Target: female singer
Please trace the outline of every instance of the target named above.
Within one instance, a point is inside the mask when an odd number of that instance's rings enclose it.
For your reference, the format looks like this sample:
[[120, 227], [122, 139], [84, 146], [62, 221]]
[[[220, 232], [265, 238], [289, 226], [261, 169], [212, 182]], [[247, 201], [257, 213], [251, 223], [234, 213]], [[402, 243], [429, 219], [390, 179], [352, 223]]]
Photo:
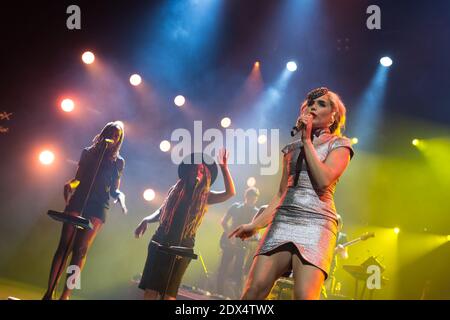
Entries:
[[[100, 229], [105, 222], [110, 196], [121, 205], [123, 213], [126, 214], [125, 195], [119, 190], [120, 180], [124, 167], [125, 162], [119, 153], [124, 137], [124, 129], [122, 121], [109, 122], [94, 139], [92, 145], [82, 151], [75, 178], [66, 183], [64, 187], [64, 196], [66, 203], [65, 214], [75, 216], [82, 216], [90, 221], [93, 226], [93, 230], [77, 229], [69, 223], [64, 223], [58, 247], [54, 256], [51, 268], [48, 287], [43, 299], [52, 299], [56, 286], [69, 254], [72, 253], [70, 266], [78, 266], [80, 272], [83, 268], [86, 261], [86, 255]], [[72, 289], [66, 285], [60, 299], [65, 300], [69, 299]], [[94, 176], [96, 180], [92, 183]]]
[[190, 257], [177, 257], [174, 261], [172, 256], [158, 249], [158, 244], [165, 246], [181, 246], [189, 249], [193, 253], [196, 233], [207, 210], [207, 205], [224, 202], [235, 195], [234, 183], [227, 164], [228, 152], [223, 149], [219, 151], [218, 160], [224, 180], [225, 190], [220, 192], [211, 191], [210, 187], [217, 176], [217, 167], [213, 160], [205, 162], [205, 155], [202, 155], [203, 159], [202, 163], [196, 165], [192, 160], [189, 164], [181, 163], [178, 170], [179, 179], [173, 187], [169, 190], [168, 195], [163, 204], [156, 212], [143, 219], [134, 232], [137, 239], [146, 231], [148, 223], [159, 221], [160, 223], [148, 246], [148, 254], [139, 288], [145, 290], [143, 299], [154, 300], [162, 297], [167, 300], [175, 300], [184, 274], [190, 262]]
[[244, 239], [256, 233], [258, 229], [269, 226], [255, 256], [242, 299], [264, 299], [269, 293], [275, 281], [281, 276], [292, 271], [294, 280], [294, 299], [319, 299], [323, 281], [327, 278], [335, 247], [338, 224], [333, 196], [339, 178], [345, 170], [353, 154], [350, 140], [340, 135], [345, 123], [346, 108], [338, 95], [326, 88], [319, 88], [310, 92], [301, 106], [296, 128], [301, 132], [301, 138], [289, 144], [282, 149], [284, 156], [282, 177], [278, 192], [263, 213], [251, 223], [239, 226], [229, 235]]

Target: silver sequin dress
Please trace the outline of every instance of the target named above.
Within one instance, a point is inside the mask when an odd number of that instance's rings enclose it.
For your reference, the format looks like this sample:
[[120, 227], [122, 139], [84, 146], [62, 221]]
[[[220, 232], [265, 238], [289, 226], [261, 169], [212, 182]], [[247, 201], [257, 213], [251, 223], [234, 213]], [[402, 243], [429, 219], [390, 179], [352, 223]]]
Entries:
[[[291, 242], [296, 246], [303, 259], [322, 270], [327, 278], [336, 242], [337, 226], [336, 208], [334, 202], [334, 194], [337, 181], [325, 189], [319, 190], [311, 180], [307, 167], [305, 159], [296, 185], [294, 185], [296, 172], [296, 164], [303, 142], [299, 139], [289, 144], [282, 149], [288, 164], [288, 185], [287, 192], [276, 210], [272, 221], [268, 227], [258, 249], [256, 255], [267, 254], [283, 244]], [[345, 147], [350, 148], [351, 158], [353, 154], [350, 139], [341, 137], [322, 131], [314, 140], [314, 147], [321, 161], [324, 161], [329, 153], [336, 148]]]

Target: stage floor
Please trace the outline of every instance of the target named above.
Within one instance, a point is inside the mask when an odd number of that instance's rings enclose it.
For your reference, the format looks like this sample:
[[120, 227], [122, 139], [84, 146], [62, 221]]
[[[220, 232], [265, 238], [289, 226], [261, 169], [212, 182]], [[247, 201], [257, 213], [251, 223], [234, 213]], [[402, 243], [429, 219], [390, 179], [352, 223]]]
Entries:
[[[34, 286], [29, 284], [11, 280], [2, 278], [0, 278], [0, 300], [6, 300], [10, 297], [14, 297], [23, 300], [41, 300], [44, 293], [46, 289], [41, 287]], [[82, 297], [75, 295], [73, 295], [71, 299], [74, 300], [82, 300]]]

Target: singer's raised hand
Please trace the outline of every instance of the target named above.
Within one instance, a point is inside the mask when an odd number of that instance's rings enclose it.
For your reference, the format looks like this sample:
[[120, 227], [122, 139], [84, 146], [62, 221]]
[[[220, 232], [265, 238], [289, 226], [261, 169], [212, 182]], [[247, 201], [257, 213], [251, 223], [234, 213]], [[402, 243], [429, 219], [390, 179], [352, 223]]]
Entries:
[[302, 127], [302, 141], [305, 142], [307, 141], [311, 141], [312, 127], [313, 115], [309, 114], [303, 114], [299, 117], [300, 123], [300, 127]]
[[227, 167], [227, 163], [229, 156], [229, 151], [224, 148], [221, 148], [218, 153], [217, 159], [219, 166], [222, 166]]

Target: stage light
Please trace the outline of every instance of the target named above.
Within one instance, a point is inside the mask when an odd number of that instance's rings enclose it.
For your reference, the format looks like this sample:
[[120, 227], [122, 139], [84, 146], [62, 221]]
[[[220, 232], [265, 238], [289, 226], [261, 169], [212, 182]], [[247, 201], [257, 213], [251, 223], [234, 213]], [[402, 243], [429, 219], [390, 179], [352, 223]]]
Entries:
[[221, 126], [224, 128], [228, 128], [231, 124], [231, 119], [227, 117], [226, 117], [222, 119], [221, 122]]
[[392, 59], [386, 56], [380, 59], [380, 64], [385, 67], [390, 67], [393, 63]]
[[286, 66], [287, 70], [291, 71], [292, 72], [296, 71], [297, 69], [297, 64], [293, 61], [291, 61], [287, 63]]
[[185, 97], [181, 95], [179, 95], [175, 97], [174, 101], [175, 105], [177, 105], [179, 107], [183, 106], [185, 103]]
[[86, 64], [91, 64], [93, 63], [95, 59], [95, 55], [91, 52], [89, 51], [87, 51], [83, 53], [82, 57], [82, 61]]
[[450, 235], [447, 235], [447, 241], [450, 241]]
[[160, 147], [161, 151], [166, 152], [170, 150], [171, 146], [170, 142], [166, 140], [164, 140], [160, 143]]
[[394, 233], [397, 234], [399, 234], [400, 230], [398, 227], [395, 227], [394, 229]]
[[54, 153], [48, 150], [45, 150], [41, 152], [39, 156], [39, 161], [40, 159], [41, 164], [45, 165], [49, 165], [53, 163], [55, 158]]
[[412, 141], [412, 145], [417, 146], [419, 145], [420, 141], [419, 139], [413, 139]]
[[247, 186], [250, 187], [254, 187], [256, 184], [256, 179], [253, 177], [249, 177], [251, 178], [248, 178], [247, 182]]
[[263, 134], [261, 135], [259, 135], [258, 138], [258, 142], [259, 144], [263, 144], [267, 142], [267, 136]]
[[358, 106], [355, 110], [357, 111], [353, 118], [356, 125], [352, 128], [352, 132], [360, 139], [359, 144], [361, 148], [371, 148], [376, 143], [375, 138], [381, 126], [383, 110], [386, 106], [385, 99], [389, 68], [385, 68], [381, 63], [376, 66], [375, 72], [369, 83], [363, 91], [356, 104]]
[[124, 122], [123, 122], [119, 120], [118, 120], [114, 122], [122, 128], [124, 128]]
[[354, 145], [358, 143], [358, 139], [359, 138], [353, 137], [351, 140], [352, 145]]
[[139, 86], [137, 85], [141, 84], [142, 80], [141, 76], [137, 74], [132, 74], [134, 75], [131, 75], [129, 80], [132, 85], [135, 86]]
[[73, 101], [73, 100], [66, 98], [68, 99], [64, 99], [61, 103], [61, 109], [65, 112], [72, 112], [74, 109], [75, 105]]
[[260, 66], [260, 62], [258, 61], [257, 61], [254, 63], [254, 67], [257, 68], [261, 67]]
[[154, 200], [156, 195], [154, 190], [152, 189], [146, 189], [143, 194], [143, 197], [145, 200], [150, 202], [150, 201]]

